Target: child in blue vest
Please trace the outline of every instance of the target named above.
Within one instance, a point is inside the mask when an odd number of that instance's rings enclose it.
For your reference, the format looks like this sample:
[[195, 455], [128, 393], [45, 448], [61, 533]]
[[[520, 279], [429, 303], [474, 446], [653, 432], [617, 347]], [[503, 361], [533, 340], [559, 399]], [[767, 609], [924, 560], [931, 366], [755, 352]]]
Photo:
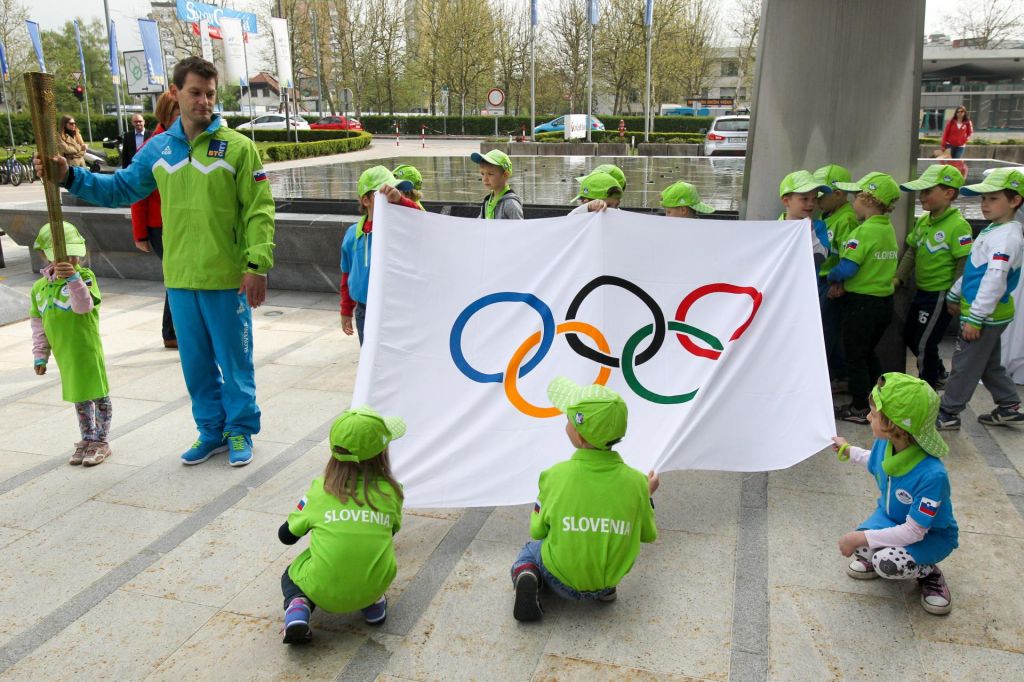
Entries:
[[854, 531], [844, 534], [838, 542], [842, 556], [853, 557], [846, 571], [853, 578], [917, 579], [921, 590], [920, 603], [929, 614], [948, 614], [952, 608], [950, 592], [938, 564], [958, 547], [958, 527], [953, 514], [949, 477], [941, 458], [948, 453], [948, 446], [934, 427], [940, 399], [926, 381], [893, 371], [882, 376], [871, 393], [868, 419], [875, 439], [871, 450], [851, 446], [843, 437], [833, 437], [833, 447], [841, 461], [851, 460], [866, 467], [873, 476], [880, 490], [876, 511]]
[[333, 424], [330, 433], [331, 457], [322, 476], [317, 478], [278, 531], [279, 539], [286, 544], [294, 544], [307, 533], [311, 534], [309, 547], [294, 560], [281, 578], [285, 612], [284, 642], [290, 644], [306, 643], [313, 637], [308, 622], [312, 611], [317, 605], [333, 613], [361, 610], [367, 624], [381, 625], [386, 617], [386, 591], [395, 577], [397, 569], [392, 539], [402, 525], [403, 489], [392, 475], [388, 455], [388, 443], [403, 436], [407, 427], [399, 417], [384, 417], [365, 406], [346, 411]]

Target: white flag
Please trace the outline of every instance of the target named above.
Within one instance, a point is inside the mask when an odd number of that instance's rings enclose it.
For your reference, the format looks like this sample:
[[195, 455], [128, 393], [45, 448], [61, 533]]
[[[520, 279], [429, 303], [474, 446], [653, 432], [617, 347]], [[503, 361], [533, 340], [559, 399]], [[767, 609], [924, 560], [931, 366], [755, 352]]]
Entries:
[[277, 64], [278, 80], [281, 86], [287, 88], [294, 87], [293, 79], [291, 54], [289, 41], [287, 20], [282, 18], [270, 18]]
[[565, 434], [565, 419], [546, 401], [547, 384], [559, 375], [581, 383], [604, 383], [621, 394], [630, 409], [627, 434], [615, 450], [640, 471], [687, 469], [762, 471], [789, 467], [827, 446], [835, 431], [808, 223], [688, 220], [615, 211], [523, 222], [468, 220], [415, 211], [379, 202], [375, 214], [366, 324], [353, 405], [369, 404], [381, 413], [403, 416], [409, 426], [406, 437], [390, 446], [392, 463], [410, 506], [457, 507], [517, 504], [535, 500], [539, 472], [574, 452]]
[[212, 63], [214, 59], [214, 56], [212, 42], [210, 34], [209, 20], [205, 19], [199, 20], [199, 29], [202, 53], [202, 58]]
[[225, 16], [220, 18], [220, 27], [225, 55], [225, 61], [227, 74], [226, 85], [238, 87], [246, 87], [248, 83], [244, 46], [244, 37], [241, 23], [239, 19]]

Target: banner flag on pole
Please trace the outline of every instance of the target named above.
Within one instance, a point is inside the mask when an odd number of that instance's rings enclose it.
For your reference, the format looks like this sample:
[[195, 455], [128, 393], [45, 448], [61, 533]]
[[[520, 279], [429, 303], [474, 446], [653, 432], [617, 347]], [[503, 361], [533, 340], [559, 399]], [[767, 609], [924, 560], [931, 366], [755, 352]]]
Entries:
[[138, 19], [140, 34], [147, 63], [148, 80], [151, 85], [164, 85], [166, 81], [158, 24], [155, 20]]
[[79, 54], [81, 70], [84, 78], [86, 78], [86, 69], [81, 39], [79, 23], [76, 18], [73, 23], [74, 23], [76, 43]]
[[588, 22], [592, 25], [597, 25], [599, 20], [599, 9], [598, 0], [588, 0], [588, 6], [587, 10], [588, 18]]
[[4, 46], [1, 40], [0, 42], [0, 78], [5, 82], [10, 82], [10, 74]]
[[220, 25], [224, 47], [227, 76], [226, 85], [238, 87], [247, 87], [247, 77], [245, 65], [244, 42], [241, 22], [236, 18], [224, 16], [220, 20]]
[[202, 51], [202, 58], [212, 63], [214, 58], [210, 29], [209, 20], [204, 19], [199, 22], [199, 29]]
[[835, 428], [812, 257], [809, 221], [697, 221], [610, 211], [530, 221], [531, 230], [508, 220], [485, 222], [419, 212], [381, 202], [376, 205], [365, 333], [353, 401], [406, 419], [408, 435], [390, 446], [390, 458], [409, 507], [464, 507], [519, 504], [535, 500], [539, 472], [571, 456], [573, 449], [565, 434], [566, 419], [547, 400], [547, 385], [561, 375], [583, 384], [601, 383], [621, 393], [629, 408], [626, 438], [615, 448], [628, 464], [644, 472], [690, 469], [765, 471], [790, 467], [828, 446]]
[[274, 17], [270, 19], [274, 43], [279, 83], [283, 88], [294, 88], [291, 53], [289, 43], [287, 19]]
[[649, 27], [653, 25], [653, 18], [654, 0], [646, 0], [645, 12], [644, 19], [644, 25]]
[[108, 47], [109, 53], [109, 64], [113, 85], [120, 85], [120, 72], [118, 58], [118, 51], [115, 24], [115, 20], [110, 20], [109, 25], [109, 43]]
[[530, 8], [531, 24], [533, 26], [539, 25], [539, 15], [538, 0], [531, 0]]
[[46, 72], [46, 68], [41, 41], [39, 26], [36, 21], [26, 20], [28, 32], [35, 51], [38, 65], [41, 72]]

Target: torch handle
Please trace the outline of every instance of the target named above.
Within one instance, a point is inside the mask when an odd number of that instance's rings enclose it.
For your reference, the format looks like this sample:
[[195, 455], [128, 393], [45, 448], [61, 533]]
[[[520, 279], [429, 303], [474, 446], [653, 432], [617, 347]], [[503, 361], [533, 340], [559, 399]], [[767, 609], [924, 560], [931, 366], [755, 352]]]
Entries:
[[60, 190], [60, 186], [55, 178], [54, 165], [51, 158], [59, 153], [57, 142], [54, 78], [52, 74], [40, 72], [30, 72], [24, 74], [26, 89], [29, 102], [37, 154], [42, 161], [42, 177], [52, 238], [55, 262], [67, 261]]

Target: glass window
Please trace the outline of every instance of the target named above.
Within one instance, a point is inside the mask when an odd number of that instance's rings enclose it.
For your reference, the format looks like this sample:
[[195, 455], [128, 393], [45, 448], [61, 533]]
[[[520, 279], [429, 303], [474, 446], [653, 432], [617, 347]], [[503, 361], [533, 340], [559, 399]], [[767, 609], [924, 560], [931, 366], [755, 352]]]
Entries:
[[718, 131], [735, 132], [745, 132], [749, 130], [749, 119], [726, 119], [717, 121], [714, 125], [714, 129]]
[[737, 61], [733, 60], [722, 61], [722, 76], [738, 76], [739, 70], [739, 65]]

